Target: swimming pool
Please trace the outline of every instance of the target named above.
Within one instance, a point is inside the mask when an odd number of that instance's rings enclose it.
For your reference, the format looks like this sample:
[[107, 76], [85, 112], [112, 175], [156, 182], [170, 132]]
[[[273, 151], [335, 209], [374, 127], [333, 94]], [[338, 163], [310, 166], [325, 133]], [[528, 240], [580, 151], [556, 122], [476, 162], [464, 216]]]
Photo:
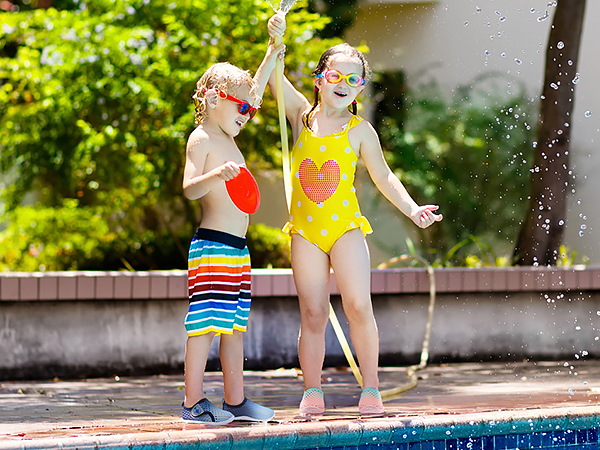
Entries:
[[[451, 416], [406, 419], [398, 421], [376, 420], [357, 423], [352, 427], [347, 424], [343, 426], [332, 425], [323, 427], [323, 422], [318, 427], [322, 428], [320, 435], [299, 431], [293, 445], [273, 442], [271, 447], [265, 444], [263, 448], [283, 448], [313, 450], [512, 450], [520, 449], [559, 450], [599, 450], [600, 408], [591, 407], [587, 414], [575, 414], [567, 409], [551, 412], [551, 416], [544, 415], [547, 411], [538, 416], [534, 410], [517, 417], [507, 414], [499, 418], [492, 418], [495, 413], [483, 415], [473, 415], [467, 420], [453, 421]], [[303, 446], [311, 441], [315, 445]]]

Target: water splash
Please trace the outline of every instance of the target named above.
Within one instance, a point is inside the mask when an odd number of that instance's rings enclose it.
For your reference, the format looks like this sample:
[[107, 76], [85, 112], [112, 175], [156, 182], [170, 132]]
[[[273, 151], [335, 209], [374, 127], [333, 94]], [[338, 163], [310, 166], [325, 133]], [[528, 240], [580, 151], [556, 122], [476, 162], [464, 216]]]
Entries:
[[282, 12], [284, 15], [287, 14], [292, 7], [296, 1], [297, 0], [279, 0], [281, 1], [273, 0], [268, 0], [268, 2], [272, 8], [275, 12]]

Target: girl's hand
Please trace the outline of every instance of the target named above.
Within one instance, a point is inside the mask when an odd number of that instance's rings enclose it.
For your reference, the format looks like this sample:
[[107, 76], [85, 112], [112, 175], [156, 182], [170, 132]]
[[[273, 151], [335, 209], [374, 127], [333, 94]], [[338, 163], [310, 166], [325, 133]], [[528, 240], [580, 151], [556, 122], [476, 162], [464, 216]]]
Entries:
[[410, 217], [416, 225], [422, 228], [426, 228], [435, 222], [440, 221], [444, 218], [441, 214], [435, 214], [433, 211], [437, 210], [440, 207], [437, 205], [425, 205], [423, 206], [419, 206], [416, 210], [411, 213]]
[[279, 37], [283, 37], [286, 27], [285, 15], [281, 13], [276, 13], [269, 19], [268, 24], [268, 32], [270, 37], [273, 38]]
[[232, 161], [228, 161], [221, 166], [217, 168], [218, 172], [218, 177], [225, 181], [231, 180], [237, 176], [241, 171], [240, 166], [236, 163]]

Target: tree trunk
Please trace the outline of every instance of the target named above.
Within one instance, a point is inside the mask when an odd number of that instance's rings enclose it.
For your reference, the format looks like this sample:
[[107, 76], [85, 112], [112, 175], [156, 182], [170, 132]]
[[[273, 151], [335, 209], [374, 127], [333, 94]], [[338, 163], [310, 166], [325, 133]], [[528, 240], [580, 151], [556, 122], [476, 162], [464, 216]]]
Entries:
[[521, 228], [514, 252], [517, 264], [524, 265], [555, 265], [559, 256], [559, 248], [562, 242], [566, 217], [566, 204], [567, 194], [570, 188], [569, 163], [569, 155], [571, 115], [573, 108], [578, 56], [583, 24], [586, 0], [558, 0], [547, 47], [545, 76], [537, 135], [537, 144], [531, 176], [528, 215]]

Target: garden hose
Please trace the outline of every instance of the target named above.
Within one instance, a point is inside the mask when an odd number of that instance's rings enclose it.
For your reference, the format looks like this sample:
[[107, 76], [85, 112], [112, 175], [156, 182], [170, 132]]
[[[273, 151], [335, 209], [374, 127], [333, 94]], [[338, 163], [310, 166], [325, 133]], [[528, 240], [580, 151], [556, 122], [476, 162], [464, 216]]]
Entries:
[[384, 269], [398, 262], [414, 259], [420, 261], [425, 266], [429, 276], [430, 298], [428, 309], [428, 319], [426, 325], [419, 365], [413, 365], [406, 368], [407, 376], [409, 380], [407, 383], [391, 389], [380, 391], [383, 401], [391, 400], [412, 389], [417, 386], [417, 371], [424, 369], [427, 365], [429, 354], [429, 348], [436, 294], [436, 287], [434, 271], [432, 267], [427, 261], [420, 257], [415, 255], [401, 255], [379, 265], [377, 269]]

